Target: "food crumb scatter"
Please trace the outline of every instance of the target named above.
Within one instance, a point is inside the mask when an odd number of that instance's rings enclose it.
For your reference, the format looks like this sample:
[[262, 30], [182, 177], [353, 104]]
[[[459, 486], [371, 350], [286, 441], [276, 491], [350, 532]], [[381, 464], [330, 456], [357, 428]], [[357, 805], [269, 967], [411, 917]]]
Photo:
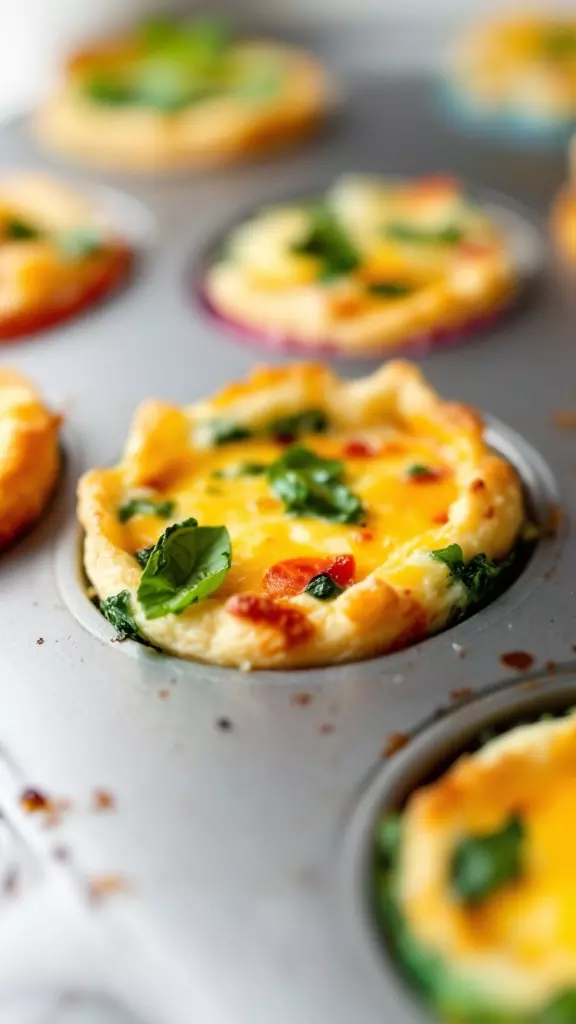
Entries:
[[305, 692], [299, 692], [292, 695], [291, 702], [292, 706], [304, 707], [308, 706], [312, 701], [312, 694]]
[[38, 646], [44, 644], [44, 639], [43, 637], [39, 637], [36, 642]]
[[218, 729], [221, 731], [230, 731], [234, 728], [231, 720], [225, 717], [222, 717], [218, 719], [216, 724]]
[[115, 895], [126, 891], [128, 887], [126, 880], [121, 876], [117, 875], [102, 875], [89, 880], [88, 889], [89, 898], [94, 902], [99, 902], [109, 896]]
[[50, 804], [50, 800], [38, 790], [30, 788], [24, 791], [20, 798], [20, 802], [22, 809], [28, 813], [46, 812], [49, 808]]
[[469, 687], [464, 687], [462, 688], [455, 689], [450, 692], [450, 696], [452, 700], [457, 701], [462, 701], [471, 699], [474, 695], [473, 689]]
[[328, 735], [334, 733], [336, 727], [331, 723], [323, 723], [319, 728], [320, 734], [324, 735]]
[[393, 732], [388, 735], [382, 751], [382, 757], [386, 759], [391, 757], [405, 747], [411, 738], [407, 733], [397, 732]]
[[168, 699], [170, 695], [170, 691], [169, 690], [164, 688], [159, 691], [158, 694], [159, 699], [164, 700]]
[[520, 671], [528, 671], [535, 663], [535, 657], [529, 653], [524, 651], [511, 651], [501, 655], [500, 659], [502, 664], [508, 668]]
[[104, 789], [95, 789], [93, 795], [93, 809], [96, 811], [105, 811], [114, 809], [116, 805], [115, 797], [108, 791]]

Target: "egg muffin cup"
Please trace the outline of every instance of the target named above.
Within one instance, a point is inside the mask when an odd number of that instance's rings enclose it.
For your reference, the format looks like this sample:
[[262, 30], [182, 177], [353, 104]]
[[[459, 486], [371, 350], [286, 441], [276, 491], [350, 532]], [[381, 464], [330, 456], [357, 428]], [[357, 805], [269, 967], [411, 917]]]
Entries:
[[5, 548], [40, 516], [55, 486], [60, 467], [58, 436], [60, 417], [48, 411], [31, 385], [19, 374], [7, 369], [0, 368], [0, 549]]
[[521, 484], [509, 463], [486, 447], [481, 418], [468, 407], [443, 401], [411, 364], [396, 362], [357, 382], [340, 381], [325, 365], [307, 364], [260, 369], [244, 382], [234, 383], [211, 399], [183, 409], [156, 401], [146, 402], [136, 413], [121, 463], [112, 469], [94, 469], [80, 480], [78, 514], [85, 532], [84, 566], [104, 612], [123, 635], [145, 641], [177, 656], [246, 668], [283, 668], [349, 661], [401, 648], [457, 620], [490, 592], [520, 536], [525, 516]]
[[89, 308], [120, 285], [129, 273], [133, 262], [133, 254], [125, 241], [118, 236], [89, 199], [67, 186], [50, 178], [28, 173], [22, 173], [0, 181], [0, 341], [11, 341], [56, 325]]
[[457, 44], [451, 59], [451, 69], [442, 86], [441, 95], [449, 110], [472, 130], [500, 135], [507, 141], [549, 144], [565, 144], [576, 124], [576, 19], [542, 12], [501, 18], [473, 28]]
[[463, 755], [433, 781], [414, 789], [400, 813], [384, 812], [376, 827], [374, 896], [376, 912], [392, 950], [410, 982], [440, 1019], [468, 1024], [530, 1024], [572, 1020], [576, 1003], [576, 959], [571, 931], [571, 835], [567, 814], [574, 799], [576, 718], [572, 709], [567, 715], [549, 712], [530, 722], [484, 731], [479, 747]]
[[239, 161], [298, 141], [315, 131], [332, 104], [332, 87], [323, 69], [311, 56], [292, 47], [262, 39], [235, 41], [226, 25], [216, 19], [198, 18], [182, 22], [161, 18], [145, 23], [123, 37], [104, 40], [74, 54], [65, 65], [62, 83], [41, 108], [35, 119], [35, 132], [44, 144], [64, 154], [96, 166], [130, 172], [156, 173], [200, 168]]
[[353, 356], [370, 356], [405, 348], [428, 348], [451, 343], [484, 325], [510, 307], [521, 283], [510, 241], [488, 213], [470, 201], [456, 180], [441, 175], [406, 182], [348, 175], [337, 181], [325, 196], [262, 209], [229, 234], [203, 280], [202, 299], [217, 317], [241, 330], [245, 336], [272, 346]]

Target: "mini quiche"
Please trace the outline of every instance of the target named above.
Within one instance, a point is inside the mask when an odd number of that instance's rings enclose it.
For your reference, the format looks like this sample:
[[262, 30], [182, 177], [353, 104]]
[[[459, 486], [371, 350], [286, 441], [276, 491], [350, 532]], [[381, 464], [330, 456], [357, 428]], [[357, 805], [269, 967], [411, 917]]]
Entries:
[[48, 500], [56, 482], [60, 466], [58, 441], [59, 417], [52, 414], [45, 408], [32, 386], [17, 373], [0, 367], [0, 548], [4, 548], [38, 518]]
[[476, 753], [463, 756], [440, 779], [414, 792], [400, 816], [383, 816], [377, 830], [376, 904], [390, 942], [409, 977], [441, 1019], [466, 1024], [569, 1024], [576, 1020], [576, 876], [574, 869], [576, 834], [573, 825], [576, 808], [576, 715], [565, 718], [541, 721], [516, 728], [489, 742]]
[[576, 264], [576, 137], [574, 137], [571, 144], [571, 181], [559, 193], [552, 206], [552, 233], [554, 241], [559, 252], [569, 263]]
[[321, 121], [330, 102], [331, 89], [323, 69], [310, 56], [286, 45], [262, 40], [236, 41], [226, 24], [214, 18], [195, 18], [180, 22], [166, 17], [148, 21], [125, 36], [102, 41], [73, 55], [66, 65], [62, 83], [36, 117], [36, 131], [47, 145], [89, 163], [136, 172], [152, 172], [231, 162], [291, 142], [310, 133]]
[[119, 284], [129, 272], [132, 256], [126, 244], [114, 234], [89, 199], [57, 181], [30, 174], [20, 174], [0, 180], [0, 341], [7, 341], [55, 325], [90, 306]]
[[456, 47], [452, 66], [451, 89], [461, 112], [478, 121], [504, 128], [508, 137], [516, 130], [533, 137], [564, 139], [576, 123], [576, 16], [542, 11], [497, 18], [469, 31]]
[[407, 182], [357, 176], [344, 176], [323, 197], [262, 209], [231, 233], [217, 262], [208, 270], [203, 293], [210, 308], [225, 319], [259, 334], [273, 344], [294, 344], [300, 347], [327, 347], [346, 355], [368, 354], [408, 344], [441, 341], [476, 325], [508, 303], [518, 281], [509, 244], [487, 214], [469, 201], [456, 180], [437, 176]]
[[361, 381], [342, 382], [325, 365], [308, 363], [256, 370], [246, 382], [234, 383], [210, 400], [182, 409], [155, 400], [144, 403], [136, 414], [121, 463], [115, 467], [88, 472], [79, 483], [79, 518], [85, 532], [84, 565], [103, 612], [124, 636], [140, 639], [181, 657], [241, 667], [283, 668], [348, 661], [397, 649], [444, 627], [490, 591], [514, 546], [524, 519], [522, 491], [513, 468], [484, 444], [482, 421], [467, 407], [442, 401], [411, 364], [396, 361]]

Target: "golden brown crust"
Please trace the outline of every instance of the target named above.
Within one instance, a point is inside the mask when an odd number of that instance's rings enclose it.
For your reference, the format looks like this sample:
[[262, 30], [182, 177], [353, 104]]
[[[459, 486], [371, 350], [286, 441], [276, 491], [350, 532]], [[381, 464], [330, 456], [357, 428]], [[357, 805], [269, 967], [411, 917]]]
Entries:
[[[80, 480], [78, 514], [85, 531], [85, 567], [101, 599], [128, 589], [139, 629], [151, 642], [178, 656], [247, 668], [304, 666], [352, 660], [399, 648], [443, 626], [461, 595], [451, 582], [445, 566], [429, 558], [429, 552], [453, 542], [461, 545], [466, 560], [481, 552], [495, 559], [506, 555], [514, 543], [523, 518], [522, 492], [512, 467], [485, 447], [481, 418], [467, 407], [444, 402], [427, 384], [419, 371], [407, 362], [390, 363], [367, 378], [349, 382], [338, 379], [326, 365], [302, 363], [275, 368], [257, 368], [247, 380], [229, 385], [213, 398], [182, 410], [154, 400], [145, 403], [136, 413], [121, 464], [112, 469], [93, 469]], [[165, 496], [179, 494], [178, 483], [198, 460], [212, 457], [202, 438], [206, 424], [220, 417], [257, 430], [274, 419], [310, 408], [324, 410], [336, 434], [345, 438], [367, 430], [391, 430], [409, 439], [420, 435], [439, 447], [452, 469], [456, 496], [445, 516], [426, 527], [425, 540], [417, 536], [395, 546], [385, 555], [376, 553], [376, 567], [332, 602], [318, 601], [304, 593], [278, 601], [284, 615], [265, 616], [260, 595], [251, 588], [239, 603], [234, 581], [243, 564], [241, 537], [229, 577], [211, 597], [179, 614], [148, 621], [135, 597], [142, 572], [127, 545], [117, 508], [131, 489], [155, 487]], [[323, 524], [317, 528], [335, 544], [363, 543], [363, 529]], [[250, 545], [261, 527], [258, 517], [235, 505], [231, 514], [250, 517]], [[258, 510], [278, 503], [265, 497], [259, 499]], [[245, 613], [250, 599], [253, 615]], [[300, 520], [308, 531], [311, 520]], [[280, 519], [291, 523], [279, 509]], [[191, 513], [179, 510], [180, 519]]]
[[[106, 223], [102, 211], [96, 209], [90, 199], [56, 180], [24, 171], [0, 181], [0, 342], [12, 340], [55, 325], [81, 312], [101, 299], [124, 281], [133, 265], [133, 253], [125, 241], [116, 235], [114, 227]], [[68, 255], [61, 248], [58, 241], [66, 232], [92, 232], [99, 240], [97, 249], [86, 254]], [[3, 233], [11, 221], [22, 222], [36, 230], [36, 236], [16, 240]]]
[[576, 186], [567, 186], [557, 196], [552, 207], [551, 220], [552, 237], [559, 253], [568, 263], [576, 265]]
[[[508, 242], [488, 215], [469, 204], [461, 187], [452, 179], [434, 177], [404, 182], [350, 175], [336, 181], [324, 200], [357, 256], [357, 265], [351, 270], [326, 277], [321, 260], [299, 247], [310, 231], [309, 203], [297, 203], [258, 211], [229, 235], [225, 256], [208, 269], [204, 286], [206, 301], [213, 311], [248, 331], [253, 330], [273, 344], [295, 344], [303, 348], [330, 347], [348, 354], [373, 353], [405, 344], [433, 341], [438, 333], [448, 335], [466, 331], [510, 303], [518, 283]], [[399, 225], [416, 234], [455, 232], [457, 240], [453, 244], [413, 242], [386, 234], [386, 227]], [[378, 293], [377, 287], [386, 284], [405, 286], [405, 293]]]
[[31, 385], [17, 373], [0, 368], [0, 547], [6, 547], [39, 516], [54, 487], [60, 467], [58, 436], [60, 417], [52, 414], [44, 407]]
[[[316, 130], [331, 102], [331, 85], [319, 64], [307, 54], [279, 44], [256, 41], [238, 44], [236, 49], [245, 53], [265, 54], [283, 65], [285, 82], [277, 95], [265, 103], [248, 105], [232, 97], [208, 99], [180, 112], [167, 114], [144, 109], [99, 107], [83, 98], [76, 87], [78, 73], [98, 64], [103, 52], [101, 46], [79, 53], [69, 62], [65, 81], [38, 113], [35, 124], [38, 136], [47, 145], [89, 164], [137, 173], [156, 173], [208, 167], [244, 160], [303, 139]], [[108, 52], [116, 51], [121, 62], [126, 52], [126, 42], [103, 43]]]

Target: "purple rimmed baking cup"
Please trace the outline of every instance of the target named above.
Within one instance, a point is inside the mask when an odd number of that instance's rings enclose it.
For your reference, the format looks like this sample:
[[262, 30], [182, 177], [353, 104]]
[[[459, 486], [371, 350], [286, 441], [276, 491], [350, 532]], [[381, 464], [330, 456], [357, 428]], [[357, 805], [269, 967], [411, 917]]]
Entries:
[[383, 357], [410, 354], [425, 355], [437, 350], [443, 350], [456, 347], [492, 325], [516, 309], [519, 297], [518, 293], [510, 296], [489, 311], [469, 318], [457, 324], [436, 327], [410, 335], [406, 340], [389, 346], [367, 350], [355, 350], [347, 351], [329, 340], [306, 344], [281, 331], [273, 331], [255, 327], [221, 313], [208, 296], [205, 281], [197, 287], [197, 299], [204, 312], [231, 336], [249, 346], [298, 355], [337, 357], [352, 359], [374, 359]]

